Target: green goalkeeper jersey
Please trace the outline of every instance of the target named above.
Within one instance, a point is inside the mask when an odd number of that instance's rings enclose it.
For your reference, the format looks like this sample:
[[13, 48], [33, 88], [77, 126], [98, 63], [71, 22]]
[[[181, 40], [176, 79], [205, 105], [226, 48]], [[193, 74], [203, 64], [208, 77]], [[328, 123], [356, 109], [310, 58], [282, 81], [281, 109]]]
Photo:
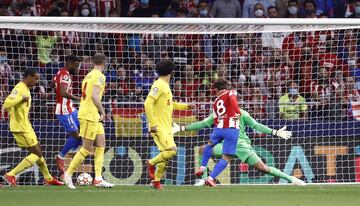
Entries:
[[[244, 110], [241, 109], [240, 125], [240, 129], [238, 141], [238, 145], [246, 146], [250, 146], [251, 142], [248, 136], [247, 135], [245, 130], [247, 126], [251, 127], [251, 128], [260, 132], [268, 134], [272, 134], [272, 129], [262, 124], [258, 123], [255, 119], [251, 117], [249, 113]], [[186, 131], [199, 130], [205, 128], [211, 127], [214, 121], [214, 118], [212, 112], [209, 116], [201, 121], [196, 122], [186, 126]]]

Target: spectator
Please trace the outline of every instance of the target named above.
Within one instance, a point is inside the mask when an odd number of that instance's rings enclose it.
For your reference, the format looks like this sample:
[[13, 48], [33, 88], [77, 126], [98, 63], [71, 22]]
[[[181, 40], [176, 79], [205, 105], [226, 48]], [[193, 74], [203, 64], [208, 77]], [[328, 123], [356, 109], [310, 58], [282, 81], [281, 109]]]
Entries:
[[275, 0], [275, 4], [278, 9], [279, 18], [280, 17], [286, 17], [287, 12], [288, 14], [288, 9], [291, 1], [292, 2], [296, 3], [296, 5], [300, 5], [300, 1], [302, 0]]
[[300, 13], [299, 4], [298, 0], [289, 0], [288, 3], [286, 12], [284, 17], [287, 18], [298, 18], [300, 17]]
[[128, 102], [130, 99], [130, 94], [135, 92], [135, 84], [132, 78], [130, 78], [124, 67], [120, 65], [117, 69], [117, 75], [118, 81], [117, 79], [118, 85], [118, 91], [117, 93], [118, 97], [118, 101], [123, 102]]
[[10, 83], [14, 83], [14, 77], [12, 69], [8, 63], [8, 61], [6, 51], [5, 49], [0, 47], [0, 101], [1, 103], [3, 99], [5, 99], [8, 94], [9, 88]]
[[97, 16], [101, 17], [120, 16], [120, 10], [121, 0], [103, 0], [99, 1], [96, 1], [97, 5], [96, 4], [97, 12]]
[[249, 111], [255, 119], [263, 119], [267, 118], [266, 109], [266, 102], [267, 98], [265, 94], [264, 96], [260, 87], [254, 87], [253, 90], [249, 100], [250, 100], [249, 107]]
[[205, 0], [201, 0], [200, 2], [199, 0], [198, 9], [198, 13], [197, 17], [205, 18], [209, 18], [214, 17], [211, 14], [209, 5], [207, 1]]
[[269, 19], [270, 18], [277, 18], [279, 17], [278, 12], [278, 11], [277, 7], [273, 6], [269, 6], [271, 7], [268, 7], [267, 11]]
[[254, 18], [254, 9], [255, 5], [259, 3], [262, 5], [263, 5], [264, 15], [265, 17], [267, 14], [265, 12], [267, 8], [271, 6], [275, 6], [274, 0], [245, 0], [243, 4], [242, 15], [243, 18]]
[[2, 5], [0, 2], [0, 16], [12, 16], [14, 15], [10, 8], [9, 9], [9, 5], [7, 4], [2, 3]]
[[38, 54], [38, 59], [41, 64], [46, 64], [51, 63], [51, 58], [50, 56], [52, 51], [56, 46], [58, 38], [55, 36], [50, 36], [48, 33], [48, 31], [42, 31], [41, 30], [40, 35], [36, 36], [36, 43]]
[[212, 16], [216, 17], [217, 18], [240, 18], [242, 15], [241, 6], [238, 0], [216, 0], [213, 5], [212, 8], [211, 12]]
[[303, 4], [303, 17], [306, 18], [316, 18], [317, 6], [314, 0], [305, 0]]
[[156, 11], [156, 10], [150, 7], [149, 2], [149, 0], [138, 0], [140, 1], [134, 0], [132, 5], [130, 5], [130, 7], [128, 15], [132, 17], [150, 17], [157, 12]]
[[288, 93], [280, 97], [279, 102], [279, 106], [280, 118], [285, 119], [294, 119], [307, 118], [307, 113], [308, 107], [306, 103], [305, 98], [303, 97], [299, 94], [298, 85], [296, 82], [291, 82], [288, 89]]
[[90, 4], [86, 2], [86, 3], [81, 4], [79, 8], [78, 15], [81, 17], [93, 17], [94, 15], [91, 9], [90, 8]]
[[253, 16], [256, 18], [266, 18], [265, 12], [265, 8], [264, 7], [261, 3], [256, 3], [258, 4], [255, 4], [253, 12]]
[[354, 8], [354, 12], [346, 18], [360, 18], [360, 0], [354, 0], [352, 4]]
[[328, 17], [328, 18], [332, 18], [334, 13], [333, 8], [334, 10], [333, 1], [334, 0], [315, 0], [316, 6], [316, 16], [320, 16], [324, 15]]

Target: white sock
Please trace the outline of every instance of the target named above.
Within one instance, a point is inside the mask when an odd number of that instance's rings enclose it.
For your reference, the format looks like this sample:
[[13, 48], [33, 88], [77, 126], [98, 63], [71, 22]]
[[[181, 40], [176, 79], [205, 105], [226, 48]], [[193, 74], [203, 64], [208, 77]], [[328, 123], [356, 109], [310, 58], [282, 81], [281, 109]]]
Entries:
[[98, 177], [95, 177], [95, 180], [98, 181], [102, 181], [103, 180], [102, 176]]
[[207, 167], [201, 166], [200, 165], [200, 170], [204, 171], [206, 168]]
[[210, 180], [215, 180], [210, 176], [207, 178]]

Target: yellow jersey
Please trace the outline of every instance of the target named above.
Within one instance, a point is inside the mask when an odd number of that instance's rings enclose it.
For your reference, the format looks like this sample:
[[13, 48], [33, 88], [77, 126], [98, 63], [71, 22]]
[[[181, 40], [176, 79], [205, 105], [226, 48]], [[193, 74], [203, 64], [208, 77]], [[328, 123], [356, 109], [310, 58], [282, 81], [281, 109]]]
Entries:
[[157, 126], [158, 129], [167, 130], [171, 131], [172, 127], [173, 119], [172, 120], [173, 109], [178, 110], [185, 110], [189, 107], [185, 104], [177, 103], [173, 102], [173, 96], [168, 83], [161, 79], [157, 79], [153, 84], [144, 104], [146, 116], [149, 123], [149, 127]]
[[[32, 126], [29, 120], [29, 113], [31, 102], [30, 88], [23, 82], [21, 81], [14, 87], [11, 93], [6, 99], [4, 103], [3, 108], [9, 112], [10, 126], [10, 131], [13, 132], [21, 132], [28, 131], [32, 129]], [[29, 101], [23, 101], [23, 95], [25, 95], [29, 97]]]
[[94, 122], [99, 122], [100, 118], [100, 116], [99, 112], [94, 103], [92, 99], [92, 95], [93, 87], [96, 86], [100, 87], [100, 101], [101, 101], [105, 87], [106, 79], [104, 74], [100, 71], [96, 69], [94, 69], [87, 74], [82, 82], [82, 95], [78, 114], [78, 118]]

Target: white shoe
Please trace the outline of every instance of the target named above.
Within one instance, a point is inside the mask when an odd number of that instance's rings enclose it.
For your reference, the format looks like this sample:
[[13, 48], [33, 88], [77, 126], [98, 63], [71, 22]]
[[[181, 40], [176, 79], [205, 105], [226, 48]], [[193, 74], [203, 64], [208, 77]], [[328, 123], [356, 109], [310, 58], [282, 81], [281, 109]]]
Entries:
[[69, 174], [65, 172], [64, 177], [63, 179], [67, 187], [71, 189], [76, 189], [76, 188], [73, 183], [72, 178]]
[[102, 179], [101, 180], [97, 180], [95, 179], [93, 183], [95, 187], [102, 188], [110, 188], [114, 187], [114, 184], [109, 183]]
[[298, 186], [306, 186], [306, 183], [303, 181], [295, 177], [293, 177], [293, 179], [292, 184]]
[[204, 179], [200, 179], [195, 181], [197, 182], [193, 185], [196, 186], [204, 186], [205, 184], [205, 180]]

